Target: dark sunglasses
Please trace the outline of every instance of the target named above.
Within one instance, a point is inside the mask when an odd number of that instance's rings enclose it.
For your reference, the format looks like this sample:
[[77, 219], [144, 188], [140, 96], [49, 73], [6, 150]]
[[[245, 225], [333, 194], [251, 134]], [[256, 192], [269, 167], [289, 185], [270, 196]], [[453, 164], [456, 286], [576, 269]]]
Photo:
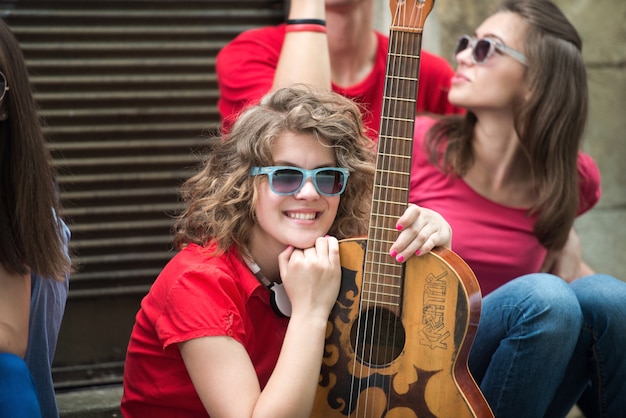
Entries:
[[316, 191], [320, 194], [326, 196], [334, 196], [342, 194], [345, 190], [346, 185], [349, 174], [348, 169], [333, 167], [326, 167], [310, 170], [306, 170], [301, 168], [288, 166], [272, 166], [268, 167], [253, 167], [250, 172], [251, 176], [268, 174], [270, 189], [275, 193], [279, 195], [288, 196], [298, 193], [304, 185], [307, 179], [311, 178]]
[[508, 55], [522, 64], [526, 66], [527, 62], [526, 57], [520, 52], [503, 44], [502, 42], [491, 38], [474, 38], [467, 35], [464, 35], [458, 38], [456, 46], [454, 50], [454, 56], [455, 56], [469, 47], [472, 48], [471, 58], [474, 64], [482, 64], [496, 51], [503, 53]]
[[0, 96], [0, 101], [4, 99], [6, 93], [9, 89], [7, 81], [5, 76], [3, 72], [0, 71], [0, 91], [1, 89]]

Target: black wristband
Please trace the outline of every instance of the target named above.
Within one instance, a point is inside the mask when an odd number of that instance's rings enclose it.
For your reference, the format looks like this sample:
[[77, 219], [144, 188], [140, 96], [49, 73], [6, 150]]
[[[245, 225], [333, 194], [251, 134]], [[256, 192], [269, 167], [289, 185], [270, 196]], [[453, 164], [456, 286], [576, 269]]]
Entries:
[[323, 26], [326, 26], [326, 21], [322, 19], [288, 19], [286, 22], [287, 25], [306, 24], [311, 24]]

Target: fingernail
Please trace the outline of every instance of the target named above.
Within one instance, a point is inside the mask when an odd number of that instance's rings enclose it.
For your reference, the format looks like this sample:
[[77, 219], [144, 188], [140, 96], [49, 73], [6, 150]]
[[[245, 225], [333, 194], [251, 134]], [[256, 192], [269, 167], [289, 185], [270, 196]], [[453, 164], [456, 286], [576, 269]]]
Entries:
[[403, 230], [403, 226], [401, 225], [397, 225], [396, 227], [398, 231], [402, 231]]
[[390, 256], [395, 258], [397, 254], [397, 251], [394, 249], [390, 251]]
[[421, 253], [420, 249], [419, 251], [418, 249], [415, 253], [416, 256], [419, 256]]
[[396, 261], [400, 263], [404, 262], [405, 259], [404, 256], [400, 255], [396, 257]]

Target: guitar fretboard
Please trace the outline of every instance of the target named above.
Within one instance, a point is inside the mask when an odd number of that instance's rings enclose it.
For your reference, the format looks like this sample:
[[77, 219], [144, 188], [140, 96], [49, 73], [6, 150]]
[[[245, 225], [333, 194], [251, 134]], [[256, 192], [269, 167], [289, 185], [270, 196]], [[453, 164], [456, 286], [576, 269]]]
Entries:
[[374, 190], [363, 281], [362, 300], [364, 308], [371, 304], [380, 305], [399, 313], [402, 291], [403, 264], [395, 262], [389, 255], [388, 250], [398, 234], [395, 225], [407, 206], [409, 191], [414, 124], [418, 83], [422, 33], [391, 30], [390, 37], [390, 50], [386, 75], [381, 126], [379, 137]]

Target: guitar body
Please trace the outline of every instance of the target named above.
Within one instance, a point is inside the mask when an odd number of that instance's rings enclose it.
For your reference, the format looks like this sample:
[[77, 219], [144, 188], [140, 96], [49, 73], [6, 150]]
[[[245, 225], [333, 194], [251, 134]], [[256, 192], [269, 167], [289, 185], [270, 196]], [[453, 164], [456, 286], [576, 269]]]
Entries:
[[404, 265], [404, 277], [400, 310], [363, 304], [363, 270], [366, 239], [341, 241], [340, 252], [343, 272], [341, 289], [328, 326], [325, 350], [313, 416], [326, 418], [355, 417], [407, 418], [444, 417], [456, 418], [493, 416], [479, 389], [469, 372], [466, 361], [479, 321], [481, 300], [480, 291], [472, 272], [460, 258], [447, 249], [439, 249], [419, 257], [413, 257]]

